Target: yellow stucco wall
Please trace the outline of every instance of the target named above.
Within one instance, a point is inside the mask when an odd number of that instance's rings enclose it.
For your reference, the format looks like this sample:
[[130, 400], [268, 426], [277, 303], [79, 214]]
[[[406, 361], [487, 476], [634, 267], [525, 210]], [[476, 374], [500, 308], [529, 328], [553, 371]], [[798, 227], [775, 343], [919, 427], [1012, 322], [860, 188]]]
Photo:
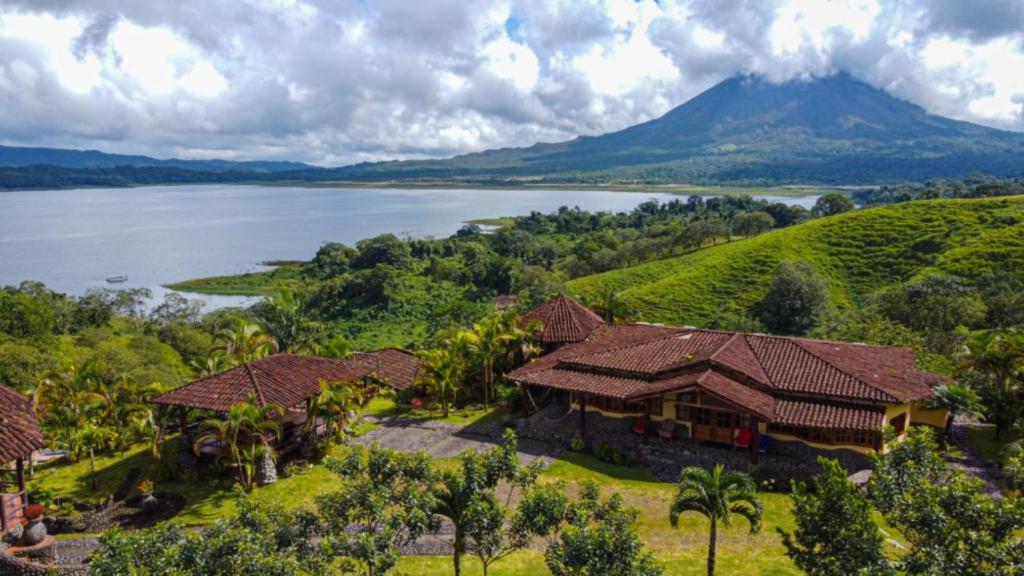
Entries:
[[946, 409], [926, 409], [923, 403], [919, 403], [911, 406], [911, 422], [915, 424], [923, 424], [939, 428], [944, 428], [948, 414]]

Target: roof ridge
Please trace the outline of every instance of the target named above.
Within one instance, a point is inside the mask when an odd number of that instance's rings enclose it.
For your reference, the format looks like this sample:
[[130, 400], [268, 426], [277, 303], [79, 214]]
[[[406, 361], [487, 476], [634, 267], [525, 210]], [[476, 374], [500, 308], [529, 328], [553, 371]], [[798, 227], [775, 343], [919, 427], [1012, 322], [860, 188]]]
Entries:
[[250, 378], [251, 384], [258, 402], [260, 406], [265, 406], [266, 402], [261, 388], [259, 385], [258, 380], [251, 366], [251, 363], [247, 363], [243, 365]]
[[[840, 367], [804, 346], [800, 340], [794, 338], [790, 340], [802, 350], [807, 353], [818, 359], [837, 371], [884, 395], [891, 401], [896, 402], [902, 401], [890, 392], [862, 379], [856, 375]], [[830, 341], [821, 341], [825, 343]]]
[[638, 347], [648, 345], [655, 342], [668, 339], [678, 335], [678, 333], [673, 333], [660, 336], [640, 342], [624, 344], [597, 351], [570, 356], [558, 357], [558, 362], [569, 361], [574, 358], [581, 358], [599, 355]]
[[[764, 385], [770, 388], [775, 388], [775, 385], [766, 369], [762, 360], [750, 344], [747, 338], [748, 334], [741, 332], [734, 332], [732, 337], [728, 340], [708, 358], [708, 362], [717, 362], [715, 357], [735, 341], [740, 341], [753, 358], [765, 379]], [[744, 374], [745, 370], [730, 366], [724, 366], [727, 368], [739, 371]], [[759, 376], [753, 374], [745, 374], [756, 382]]]

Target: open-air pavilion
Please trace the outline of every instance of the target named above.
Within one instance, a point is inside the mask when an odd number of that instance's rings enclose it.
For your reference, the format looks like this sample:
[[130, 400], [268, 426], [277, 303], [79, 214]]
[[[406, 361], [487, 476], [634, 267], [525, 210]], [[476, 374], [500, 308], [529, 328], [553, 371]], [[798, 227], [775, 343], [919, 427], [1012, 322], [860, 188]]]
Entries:
[[35, 451], [45, 447], [44, 437], [33, 413], [30, 400], [9, 387], [0, 384], [0, 466], [13, 466], [12, 472], [14, 476], [14, 482], [0, 481], [0, 533], [24, 521], [24, 510], [29, 504], [26, 486], [26, 462]]

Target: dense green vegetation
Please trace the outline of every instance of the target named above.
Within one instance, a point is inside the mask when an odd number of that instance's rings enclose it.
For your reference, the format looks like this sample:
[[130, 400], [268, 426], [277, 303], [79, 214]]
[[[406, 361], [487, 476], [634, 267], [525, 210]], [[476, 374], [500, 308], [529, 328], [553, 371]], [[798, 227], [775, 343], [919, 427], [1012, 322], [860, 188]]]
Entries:
[[[740, 324], [765, 297], [779, 263], [790, 261], [808, 261], [827, 282], [827, 303], [833, 309], [853, 311], [872, 303], [872, 297], [888, 288], [904, 286], [911, 291], [931, 275], [944, 274], [960, 278], [967, 293], [977, 293], [989, 309], [965, 320], [967, 325], [988, 326], [1020, 324], [1014, 286], [1020, 286], [1024, 260], [1024, 200], [1017, 198], [983, 200], [942, 200], [899, 204], [891, 207], [857, 210], [674, 257], [568, 281], [567, 292], [591, 298], [612, 289], [646, 321], [679, 324], [730, 326]], [[890, 310], [889, 317], [899, 319], [900, 312]]]

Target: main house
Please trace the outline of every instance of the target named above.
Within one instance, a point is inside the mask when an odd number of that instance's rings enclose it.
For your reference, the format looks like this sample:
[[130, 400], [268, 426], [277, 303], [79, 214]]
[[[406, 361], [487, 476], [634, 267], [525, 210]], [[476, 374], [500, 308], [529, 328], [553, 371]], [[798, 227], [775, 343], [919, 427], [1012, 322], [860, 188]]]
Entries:
[[885, 449], [885, 431], [888, 427], [899, 440], [911, 423], [942, 427], [946, 411], [926, 409], [925, 404], [945, 378], [916, 369], [912, 349], [638, 323], [607, 325], [594, 313], [563, 295], [524, 316], [543, 325], [537, 336], [548, 353], [509, 374], [510, 379], [529, 389], [544, 388], [567, 393], [571, 407], [579, 413], [580, 433], [586, 435], [587, 414], [596, 414], [615, 419], [628, 419], [634, 431], [652, 433], [654, 425], [665, 438], [688, 438], [750, 448], [753, 457], [767, 442], [796, 442], [815, 449], [847, 449], [862, 453]]

